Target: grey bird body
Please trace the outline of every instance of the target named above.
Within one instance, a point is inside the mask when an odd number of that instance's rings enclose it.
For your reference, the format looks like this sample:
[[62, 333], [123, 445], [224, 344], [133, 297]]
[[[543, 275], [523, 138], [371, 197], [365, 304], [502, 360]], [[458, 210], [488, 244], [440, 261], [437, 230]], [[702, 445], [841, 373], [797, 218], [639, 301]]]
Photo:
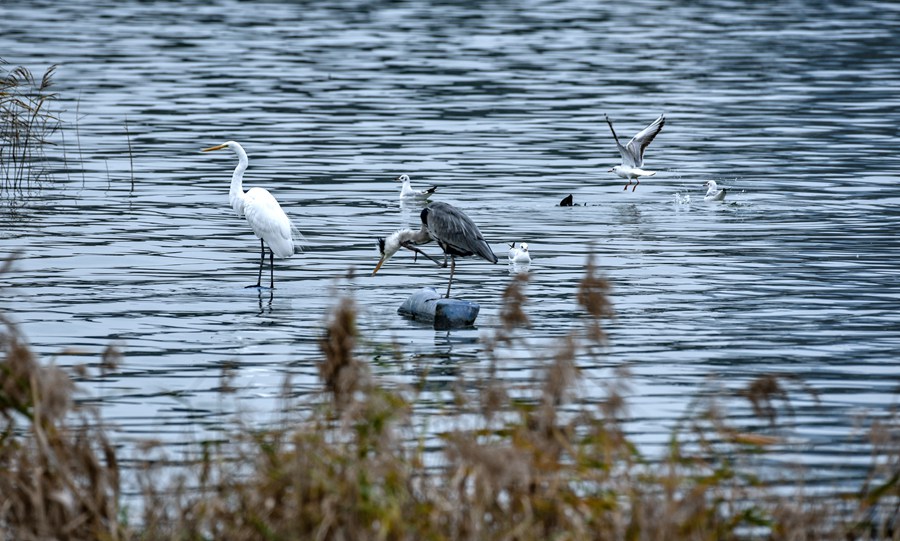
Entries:
[[[497, 263], [498, 259], [491, 249], [477, 226], [467, 215], [457, 208], [444, 202], [434, 202], [426, 205], [420, 213], [422, 225], [420, 230], [403, 229], [394, 233], [385, 239], [379, 239], [380, 260], [372, 274], [376, 274], [380, 267], [402, 247], [423, 255], [443, 267], [447, 266], [447, 256], [449, 256], [451, 271], [446, 295], [448, 298], [455, 268], [455, 257], [478, 256], [492, 263]], [[432, 241], [436, 242], [444, 253], [444, 262], [439, 262], [417, 247]]]

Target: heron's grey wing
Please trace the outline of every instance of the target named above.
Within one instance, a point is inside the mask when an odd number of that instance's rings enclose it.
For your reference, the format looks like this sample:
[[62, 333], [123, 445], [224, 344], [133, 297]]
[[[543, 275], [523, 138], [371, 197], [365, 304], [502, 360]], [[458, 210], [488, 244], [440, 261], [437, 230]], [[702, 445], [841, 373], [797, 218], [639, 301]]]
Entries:
[[462, 256], [477, 255], [493, 263], [498, 261], [498, 257], [494, 254], [475, 223], [459, 209], [443, 202], [435, 202], [427, 206], [428, 211], [426, 227], [433, 238], [446, 247], [448, 253]]
[[664, 114], [661, 114], [656, 120], [633, 137], [628, 144], [626, 150], [631, 157], [634, 166], [638, 167], [642, 167], [643, 163], [643, 157], [645, 149], [653, 140], [663, 127], [665, 123]]

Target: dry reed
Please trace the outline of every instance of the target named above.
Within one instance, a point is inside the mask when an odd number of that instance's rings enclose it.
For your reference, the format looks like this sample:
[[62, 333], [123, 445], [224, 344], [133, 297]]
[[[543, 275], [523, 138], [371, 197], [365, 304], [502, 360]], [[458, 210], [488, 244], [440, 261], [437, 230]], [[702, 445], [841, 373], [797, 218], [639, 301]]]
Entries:
[[[59, 115], [52, 110], [52, 105], [57, 99], [57, 94], [51, 92], [52, 78], [57, 66], [53, 65], [47, 69], [41, 79], [36, 79], [27, 68], [19, 66], [0, 76], [0, 191], [16, 195], [38, 185], [49, 176], [46, 164], [45, 146], [52, 144], [51, 137], [60, 128], [61, 122]], [[0, 59], [0, 65], [6, 63]]]
[[[134, 526], [120, 519], [118, 458], [97, 419], [73, 406], [70, 382], [59, 369], [39, 365], [11, 324], [4, 320], [1, 405], [6, 427], [0, 446], [0, 536], [12, 539], [210, 539], [547, 540], [895, 539], [900, 468], [897, 417], [886, 418], [873, 428], [873, 469], [857, 494], [810, 495], [800, 479], [762, 482], [757, 471], [768, 446], [786, 445], [767, 431], [777, 428], [791, 391], [780, 378], [764, 375], [727, 399], [743, 399], [765, 422], [757, 432], [731, 425], [717, 395], [701, 395], [672, 433], [667, 455], [650, 460], [639, 452], [626, 431], [627, 374], [623, 373], [607, 382], [605, 400], [592, 404], [580, 399], [578, 358], [590, 348], [603, 349], [605, 321], [613, 316], [607, 285], [591, 264], [574, 300], [585, 315], [584, 331], [570, 333], [555, 352], [543, 361], [538, 384], [515, 387], [496, 377], [503, 345], [516, 342], [514, 329], [528, 324], [524, 278], [515, 278], [504, 295], [501, 319], [486, 351], [491, 357], [481, 381], [458, 391], [461, 399], [445, 413], [448, 420], [465, 417], [449, 429], [423, 435], [411, 415], [419, 390], [378, 384], [360, 353], [355, 306], [350, 299], [341, 300], [327, 319], [320, 341], [322, 394], [314, 403], [293, 404], [286, 398], [283, 423], [262, 428], [239, 425], [222, 441], [199, 444], [195, 463], [178, 465], [186, 473], [175, 480], [158, 474], [167, 461], [147, 462], [142, 475], [141, 519]], [[109, 349], [103, 366], [116, 366], [119, 352]], [[163, 452], [148, 443], [147, 455]]]

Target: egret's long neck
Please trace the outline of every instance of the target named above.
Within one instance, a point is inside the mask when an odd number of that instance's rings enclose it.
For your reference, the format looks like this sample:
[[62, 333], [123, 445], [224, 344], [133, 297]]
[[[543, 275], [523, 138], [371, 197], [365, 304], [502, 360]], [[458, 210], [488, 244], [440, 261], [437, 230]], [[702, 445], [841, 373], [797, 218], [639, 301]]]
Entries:
[[244, 193], [242, 186], [242, 180], [244, 172], [248, 166], [248, 157], [245, 151], [238, 144], [231, 147], [239, 157], [239, 163], [234, 170], [229, 195], [229, 200], [232, 207], [239, 216], [243, 215]]

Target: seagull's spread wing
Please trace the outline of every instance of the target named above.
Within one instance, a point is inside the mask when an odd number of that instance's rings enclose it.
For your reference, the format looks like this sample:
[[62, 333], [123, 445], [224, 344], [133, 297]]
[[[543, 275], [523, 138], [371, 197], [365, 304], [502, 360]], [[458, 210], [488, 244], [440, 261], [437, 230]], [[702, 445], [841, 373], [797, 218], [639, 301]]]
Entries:
[[632, 163], [627, 164], [638, 167], [642, 167], [645, 148], [650, 144], [663, 127], [665, 123], [664, 115], [660, 115], [657, 119], [648, 126], [633, 137], [629, 142], [625, 150], [620, 147], [620, 151], [624, 156], [627, 152]]
[[630, 154], [626, 147], [622, 146], [614, 130], [612, 123], [606, 115], [606, 120], [609, 126], [615, 140], [617, 148], [621, 155], [623, 165], [635, 166], [634, 160]]

